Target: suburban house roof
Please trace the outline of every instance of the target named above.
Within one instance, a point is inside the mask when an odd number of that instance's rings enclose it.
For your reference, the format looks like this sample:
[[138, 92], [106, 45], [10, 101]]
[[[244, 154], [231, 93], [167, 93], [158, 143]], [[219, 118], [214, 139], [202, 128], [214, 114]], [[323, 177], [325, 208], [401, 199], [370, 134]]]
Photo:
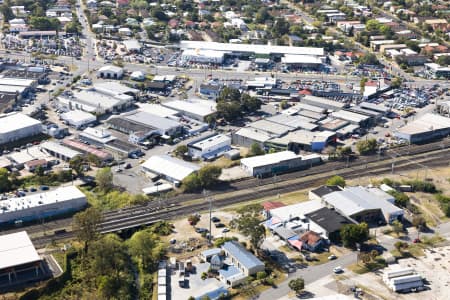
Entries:
[[304, 243], [308, 244], [309, 245], [313, 245], [317, 243], [318, 241], [322, 239], [322, 237], [317, 233], [313, 231], [308, 231], [301, 235], [299, 239]]
[[285, 206], [285, 204], [281, 202], [268, 201], [263, 203], [262, 204], [263, 208], [265, 211], [269, 211], [276, 208], [283, 207]]
[[229, 253], [238, 260], [241, 265], [248, 269], [251, 269], [258, 266], [264, 265], [264, 263], [251, 253], [245, 249], [242, 245], [235, 241], [230, 241], [225, 243], [222, 247]]

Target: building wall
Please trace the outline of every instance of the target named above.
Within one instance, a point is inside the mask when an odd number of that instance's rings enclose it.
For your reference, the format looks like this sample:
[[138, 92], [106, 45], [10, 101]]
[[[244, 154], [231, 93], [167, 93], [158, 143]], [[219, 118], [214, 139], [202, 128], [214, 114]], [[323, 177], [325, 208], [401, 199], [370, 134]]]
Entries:
[[60, 215], [65, 213], [72, 212], [80, 210], [87, 205], [86, 197], [82, 197], [66, 201], [53, 203], [47, 205], [43, 205], [24, 209], [15, 211], [8, 212], [0, 214], [0, 223], [12, 223], [17, 220], [27, 221], [31, 221], [49, 217], [54, 216]]
[[40, 134], [42, 131], [42, 125], [40, 124], [37, 124], [22, 128], [21, 128], [17, 130], [3, 133], [4, 134], [0, 134], [0, 144], [4, 144], [22, 139], [28, 137]]
[[246, 166], [241, 163], [241, 167], [248, 172], [251, 176], [266, 176], [274, 174], [277, 174], [289, 171], [303, 168], [307, 168], [320, 162], [320, 157], [315, 158], [306, 160], [303, 160], [299, 157], [279, 162], [275, 164], [271, 164], [254, 168]]
[[188, 147], [188, 152], [190, 156], [195, 157], [203, 157], [214, 156], [214, 154], [220, 154], [224, 152], [229, 150], [231, 145], [231, 140], [226, 140], [228, 141], [223, 141], [214, 145], [211, 145], [210, 147], [201, 150], [193, 147]]

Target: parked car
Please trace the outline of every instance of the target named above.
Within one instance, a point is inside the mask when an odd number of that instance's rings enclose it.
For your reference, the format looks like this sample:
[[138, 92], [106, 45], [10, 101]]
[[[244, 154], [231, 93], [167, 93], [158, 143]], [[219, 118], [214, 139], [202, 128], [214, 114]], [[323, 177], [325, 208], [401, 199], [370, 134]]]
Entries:
[[217, 223], [215, 222], [220, 222], [220, 219], [217, 217], [213, 216], [211, 219], [212, 222]]
[[41, 187], [40, 185], [40, 190], [44, 191], [49, 190], [49, 187], [44, 185], [42, 185]]
[[230, 229], [228, 228], [224, 228], [222, 231], [222, 233], [226, 233], [230, 231]]
[[223, 228], [226, 226], [222, 223], [216, 223], [215, 226], [217, 228]]
[[338, 266], [334, 268], [333, 271], [335, 274], [339, 274], [344, 272], [344, 271], [341, 266]]
[[333, 254], [329, 256], [328, 259], [328, 260], [332, 260], [337, 259], [336, 255]]

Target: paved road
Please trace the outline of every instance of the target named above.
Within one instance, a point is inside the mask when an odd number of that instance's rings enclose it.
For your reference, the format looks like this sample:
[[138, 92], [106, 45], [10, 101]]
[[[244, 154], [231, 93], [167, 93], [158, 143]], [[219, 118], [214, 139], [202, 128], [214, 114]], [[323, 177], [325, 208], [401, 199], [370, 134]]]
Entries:
[[304, 278], [306, 285], [318, 280], [324, 277], [333, 273], [333, 268], [340, 266], [344, 267], [356, 262], [357, 255], [356, 252], [352, 252], [344, 255], [333, 261], [330, 261], [324, 264], [316, 266], [312, 266], [307, 268], [298, 270], [294, 273], [289, 274], [288, 278], [280, 284], [276, 288], [272, 288], [261, 293], [257, 299], [264, 300], [275, 300], [287, 295], [291, 291], [288, 285], [289, 281], [298, 277]]

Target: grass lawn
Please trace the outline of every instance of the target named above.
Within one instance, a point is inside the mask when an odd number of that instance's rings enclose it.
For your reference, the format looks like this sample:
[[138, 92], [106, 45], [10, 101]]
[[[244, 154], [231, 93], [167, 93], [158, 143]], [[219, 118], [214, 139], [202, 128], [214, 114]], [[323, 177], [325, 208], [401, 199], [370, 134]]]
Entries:
[[357, 274], [362, 274], [380, 269], [386, 267], [387, 265], [384, 259], [380, 257], [377, 257], [376, 259], [366, 264], [362, 263], [363, 262], [352, 264], [347, 268]]
[[329, 261], [328, 258], [331, 254], [330, 252], [321, 252], [323, 253], [312, 254], [311, 257], [315, 259], [314, 260], [310, 262], [308, 262], [309, 264], [315, 266], [313, 265], [318, 265], [323, 264]]

